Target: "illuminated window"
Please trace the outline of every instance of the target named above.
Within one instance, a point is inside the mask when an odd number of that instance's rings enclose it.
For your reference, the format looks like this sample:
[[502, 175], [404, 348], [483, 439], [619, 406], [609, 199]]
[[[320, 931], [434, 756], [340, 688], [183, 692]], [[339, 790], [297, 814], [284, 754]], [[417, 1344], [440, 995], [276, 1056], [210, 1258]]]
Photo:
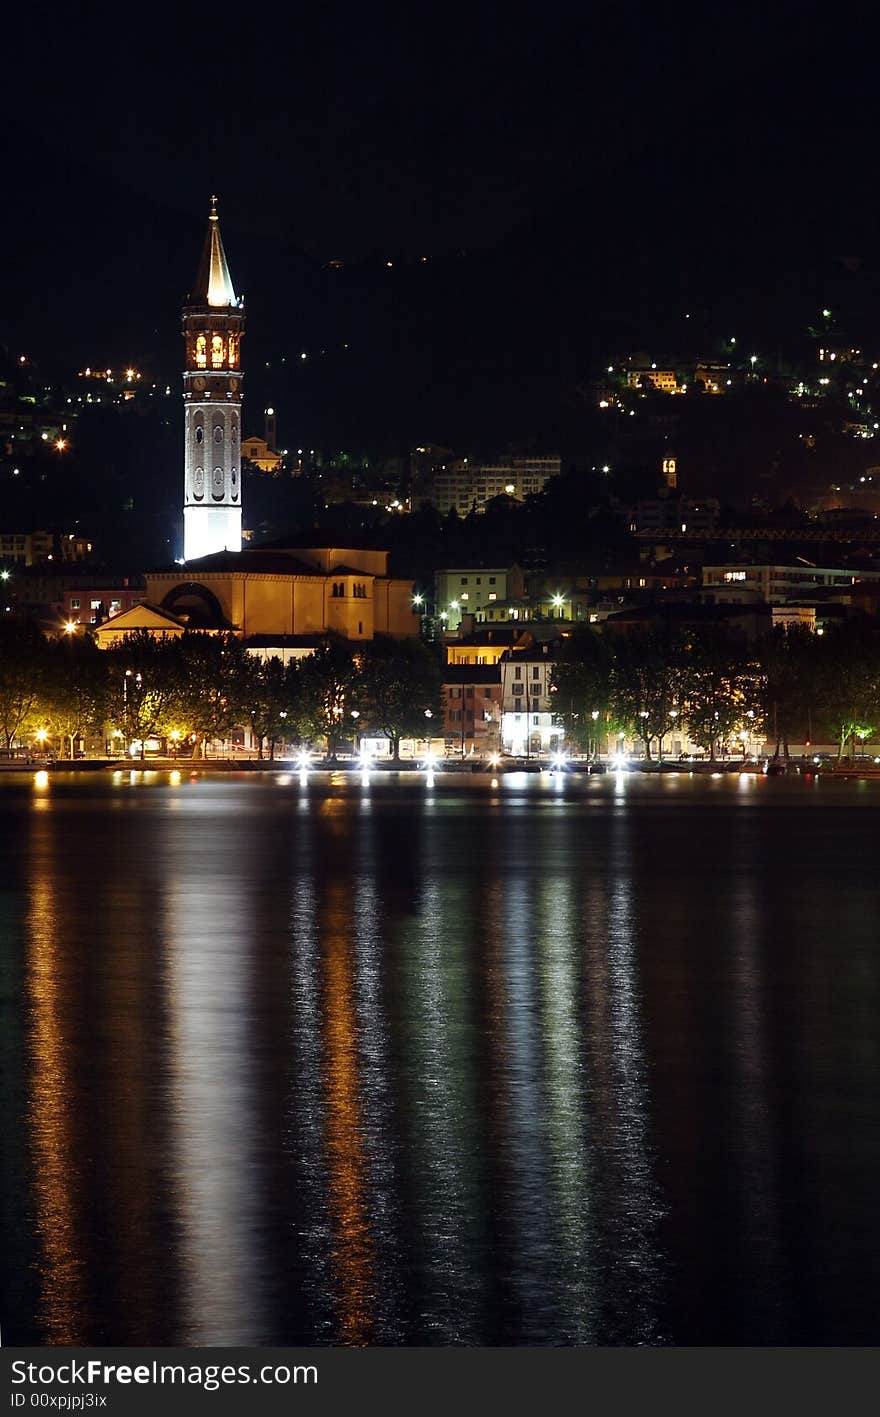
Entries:
[[203, 335], [199, 335], [196, 340], [196, 353], [195, 357], [197, 366], [202, 368], [206, 367], [206, 337]]
[[219, 368], [223, 366], [224, 358], [224, 344], [222, 336], [216, 334], [212, 336], [211, 345], [211, 359], [212, 367]]
[[229, 340], [228, 355], [228, 363], [230, 367], [234, 367], [237, 359], [237, 342], [235, 336], [230, 336]]

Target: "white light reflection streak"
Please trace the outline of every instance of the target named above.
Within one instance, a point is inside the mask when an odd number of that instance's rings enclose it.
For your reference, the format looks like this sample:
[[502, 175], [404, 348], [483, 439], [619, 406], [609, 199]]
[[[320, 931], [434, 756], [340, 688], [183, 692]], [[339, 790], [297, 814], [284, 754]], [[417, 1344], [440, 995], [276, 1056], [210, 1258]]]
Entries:
[[541, 1341], [553, 1327], [554, 1317], [547, 1310], [547, 1292], [553, 1293], [553, 1276], [550, 1271], [553, 1248], [548, 1211], [545, 1199], [550, 1182], [543, 1136], [543, 1121], [546, 1106], [537, 1015], [533, 896], [536, 880], [530, 875], [509, 877], [501, 913], [504, 921], [502, 959], [506, 1004], [503, 1023], [506, 1039], [506, 1091], [504, 1151], [511, 1198], [511, 1225], [517, 1237], [510, 1259], [510, 1281], [520, 1303], [522, 1342]]
[[473, 1158], [468, 1156], [466, 1128], [473, 1107], [464, 1087], [471, 1064], [464, 1047], [462, 993], [466, 986], [467, 962], [453, 944], [462, 942], [460, 932], [449, 929], [451, 919], [467, 917], [461, 884], [429, 877], [422, 893], [419, 923], [414, 925], [408, 986], [411, 1027], [407, 1071], [410, 1113], [418, 1188], [417, 1221], [421, 1230], [421, 1263], [427, 1285], [418, 1321], [433, 1343], [476, 1343], [476, 1291], [479, 1279], [470, 1257], [470, 1228], [476, 1207], [473, 1192]]
[[330, 1225], [324, 1150], [326, 1123], [324, 1088], [323, 1000], [317, 916], [317, 893], [314, 868], [306, 837], [294, 838], [299, 848], [298, 859], [290, 864], [296, 875], [296, 887], [291, 896], [290, 933], [291, 1020], [292, 1046], [290, 1107], [284, 1146], [292, 1156], [302, 1193], [297, 1208], [307, 1220], [302, 1235], [306, 1296], [310, 1303], [313, 1332], [326, 1342], [336, 1338], [336, 1324], [329, 1298], [332, 1288], [330, 1273]]
[[615, 1163], [618, 1185], [613, 1199], [613, 1228], [616, 1234], [615, 1287], [619, 1295], [618, 1310], [626, 1313], [629, 1333], [624, 1342], [642, 1344], [656, 1341], [656, 1300], [658, 1265], [655, 1234], [661, 1211], [652, 1174], [648, 1140], [649, 1109], [641, 1035], [640, 997], [635, 937], [638, 926], [633, 903], [633, 868], [625, 811], [615, 810], [611, 820], [612, 844], [608, 935], [609, 1041], [612, 1055], [607, 1061], [611, 1071], [615, 1117], [609, 1119], [615, 1138]]
[[392, 1345], [405, 1342], [402, 1313], [402, 1272], [395, 1220], [399, 1183], [393, 1143], [394, 1121], [392, 1065], [383, 994], [383, 904], [376, 886], [377, 864], [373, 824], [369, 820], [358, 829], [354, 885], [355, 1007], [358, 1024], [359, 1073], [363, 1143], [368, 1183], [368, 1205], [374, 1252], [376, 1302], [374, 1324], [375, 1342]]
[[580, 979], [575, 961], [580, 932], [571, 876], [557, 873], [545, 877], [540, 888], [540, 963], [542, 1034], [545, 1058], [546, 1094], [545, 1126], [549, 1151], [552, 1193], [556, 1196], [551, 1212], [558, 1235], [558, 1264], [555, 1283], [560, 1292], [561, 1323], [557, 1341], [585, 1345], [596, 1342], [597, 1277], [592, 1254], [594, 1214], [593, 1177], [586, 1129], [584, 1092], [586, 1083], [579, 1005]]
[[181, 1342], [190, 1346], [258, 1345], [266, 1332], [262, 1285], [268, 1266], [260, 1255], [260, 1189], [255, 1127], [257, 1115], [249, 1006], [251, 921], [239, 872], [221, 868], [222, 841], [215, 857], [195, 843], [216, 825], [213, 821], [192, 834], [168, 886], [166, 980], [170, 1034], [172, 1190], [178, 1203], [181, 1238]]

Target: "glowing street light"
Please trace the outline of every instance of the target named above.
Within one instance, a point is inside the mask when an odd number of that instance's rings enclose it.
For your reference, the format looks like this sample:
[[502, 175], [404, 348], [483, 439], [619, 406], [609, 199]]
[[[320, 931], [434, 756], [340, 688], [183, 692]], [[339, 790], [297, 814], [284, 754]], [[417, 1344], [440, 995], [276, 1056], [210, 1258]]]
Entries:
[[64, 632], [69, 635], [75, 633], [77, 626], [77, 622], [69, 619], [64, 623]]

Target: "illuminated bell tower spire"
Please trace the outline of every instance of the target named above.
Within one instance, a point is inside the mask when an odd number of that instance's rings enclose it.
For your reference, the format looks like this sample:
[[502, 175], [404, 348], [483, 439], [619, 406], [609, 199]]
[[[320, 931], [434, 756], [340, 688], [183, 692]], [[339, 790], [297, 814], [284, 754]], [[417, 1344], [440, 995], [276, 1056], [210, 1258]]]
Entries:
[[241, 398], [240, 348], [244, 322], [243, 301], [236, 298], [221, 237], [215, 197], [212, 196], [207, 235], [195, 283], [182, 313], [185, 344], [184, 398], [185, 426], [184, 557], [188, 561], [220, 550], [241, 550], [241, 474], [240, 470]]

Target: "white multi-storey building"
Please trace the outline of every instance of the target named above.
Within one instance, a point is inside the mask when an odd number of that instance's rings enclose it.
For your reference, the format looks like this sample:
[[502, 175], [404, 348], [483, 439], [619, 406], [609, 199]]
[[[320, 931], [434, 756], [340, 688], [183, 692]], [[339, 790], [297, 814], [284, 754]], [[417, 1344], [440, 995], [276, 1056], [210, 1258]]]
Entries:
[[465, 458], [436, 468], [433, 475], [433, 500], [441, 513], [446, 514], [454, 507], [460, 516], [465, 516], [473, 510], [482, 511], [488, 501], [497, 496], [505, 495], [521, 501], [541, 491], [549, 478], [561, 474], [561, 456], [521, 457], [517, 456], [492, 464], [472, 462]]
[[510, 651], [501, 659], [501, 735], [503, 751], [518, 756], [537, 755], [563, 747], [564, 731], [554, 720], [550, 679], [554, 665], [552, 643], [536, 644], [528, 649]]
[[880, 582], [880, 572], [839, 568], [821, 568], [802, 563], [794, 565], [748, 565], [733, 563], [725, 565], [706, 565], [703, 569], [702, 586], [704, 593], [716, 594], [719, 599], [760, 599], [763, 603], [772, 605], [799, 598], [807, 597], [819, 590], [839, 590], [857, 585], [861, 582]]

